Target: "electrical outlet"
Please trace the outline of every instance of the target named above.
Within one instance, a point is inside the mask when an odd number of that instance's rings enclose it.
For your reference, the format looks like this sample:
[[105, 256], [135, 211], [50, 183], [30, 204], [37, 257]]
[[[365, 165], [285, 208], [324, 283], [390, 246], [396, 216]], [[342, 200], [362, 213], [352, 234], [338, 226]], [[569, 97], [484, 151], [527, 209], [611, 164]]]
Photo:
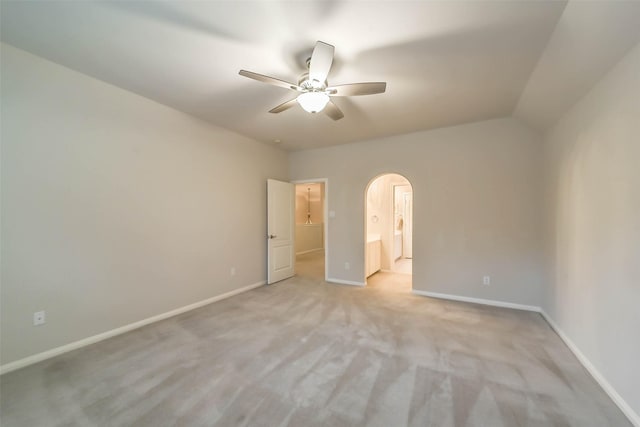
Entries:
[[36, 326], [42, 325], [46, 323], [46, 312], [44, 311], [38, 311], [33, 314], [33, 325]]
[[483, 276], [483, 285], [490, 285], [490, 276]]
[[236, 274], [236, 268], [234, 267], [233, 266], [230, 270], [230, 274], [231, 276], [235, 276]]
[[345, 270], [350, 270], [350, 264], [349, 262], [345, 262], [344, 266]]

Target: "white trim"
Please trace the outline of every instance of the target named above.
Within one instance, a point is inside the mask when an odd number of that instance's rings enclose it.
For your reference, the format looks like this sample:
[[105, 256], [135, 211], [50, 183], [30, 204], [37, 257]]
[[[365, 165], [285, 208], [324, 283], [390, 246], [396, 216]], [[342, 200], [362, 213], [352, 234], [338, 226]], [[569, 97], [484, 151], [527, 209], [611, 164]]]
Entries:
[[541, 307], [524, 305], [499, 301], [474, 298], [455, 295], [437, 293], [418, 290], [413, 289], [411, 293], [419, 295], [436, 298], [480, 304], [528, 311], [539, 312], [545, 320], [572, 352], [583, 366], [635, 427], [640, 427], [640, 417], [580, 350]]
[[329, 278], [325, 281], [327, 282], [339, 284], [355, 286], [363, 287], [366, 286], [366, 283], [362, 282], [351, 281], [338, 279], [333, 278]]
[[413, 294], [435, 298], [466, 302], [499, 307], [515, 309], [527, 311], [540, 312], [543, 310], [538, 306], [525, 305], [501, 301], [475, 298], [456, 295], [437, 293], [412, 289]]
[[300, 252], [296, 252], [295, 256], [307, 254], [309, 253], [316, 252], [324, 250], [324, 248], [314, 248], [316, 249], [312, 249]]
[[[408, 273], [394, 270], [390, 269], [381, 269], [376, 272], [376, 273], [379, 272], [397, 274], [412, 275], [412, 272]], [[372, 275], [375, 274], [374, 272]], [[370, 275], [369, 277], [371, 277]]]
[[237, 289], [191, 304], [157, 315], [111, 330], [95, 335], [21, 359], [5, 364], [0, 366], [0, 375], [52, 358], [61, 354], [87, 346], [104, 340], [139, 328], [192, 310], [236, 295], [256, 288], [266, 284], [266, 281], [262, 281]]
[[559, 327], [545, 311], [541, 309], [540, 313], [551, 327], [569, 348], [584, 367], [625, 415], [635, 427], [640, 427], [640, 415], [634, 411], [631, 407], [589, 360], [563, 331]]

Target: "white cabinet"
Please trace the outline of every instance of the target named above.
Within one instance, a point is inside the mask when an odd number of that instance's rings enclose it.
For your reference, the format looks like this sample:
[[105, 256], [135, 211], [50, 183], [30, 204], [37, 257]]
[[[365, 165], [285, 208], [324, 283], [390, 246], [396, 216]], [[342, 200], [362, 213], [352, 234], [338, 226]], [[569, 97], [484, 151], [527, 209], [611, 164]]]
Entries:
[[396, 231], [394, 234], [394, 261], [402, 257], [403, 253], [403, 236], [401, 231]]
[[368, 277], [380, 270], [381, 266], [381, 242], [380, 238], [374, 239], [376, 240], [370, 239], [367, 241], [366, 250], [366, 277]]

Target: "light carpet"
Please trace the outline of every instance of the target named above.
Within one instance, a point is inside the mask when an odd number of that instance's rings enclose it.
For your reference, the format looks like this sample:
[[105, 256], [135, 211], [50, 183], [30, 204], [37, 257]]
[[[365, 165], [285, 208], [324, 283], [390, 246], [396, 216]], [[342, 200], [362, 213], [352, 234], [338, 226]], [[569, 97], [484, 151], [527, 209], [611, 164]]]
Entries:
[[0, 383], [0, 415], [3, 427], [20, 426], [375, 426], [494, 427], [573, 426], [578, 427], [631, 426], [628, 421], [539, 314], [414, 296], [408, 293], [410, 276], [377, 273], [365, 289], [322, 282], [321, 253], [301, 259], [298, 276], [274, 285], [266, 286], [2, 376]]

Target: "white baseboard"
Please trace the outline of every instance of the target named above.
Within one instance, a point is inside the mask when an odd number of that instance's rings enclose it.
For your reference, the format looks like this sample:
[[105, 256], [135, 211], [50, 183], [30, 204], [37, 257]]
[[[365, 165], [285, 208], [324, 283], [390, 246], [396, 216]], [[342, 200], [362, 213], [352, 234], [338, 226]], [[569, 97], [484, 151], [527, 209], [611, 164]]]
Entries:
[[0, 366], [0, 375], [34, 364], [70, 351], [78, 349], [104, 340], [133, 330], [192, 310], [233, 296], [256, 288], [266, 284], [265, 280], [231, 291], [185, 306], [157, 315], [111, 330], [89, 337], [58, 347], [5, 364]]
[[543, 310], [539, 311], [543, 317], [551, 327], [569, 348], [584, 367], [631, 422], [636, 427], [640, 427], [640, 415], [633, 410], [630, 406], [589, 360], [565, 333], [559, 327], [551, 317]]
[[413, 289], [412, 292], [413, 294], [425, 296], [434, 298], [451, 300], [465, 302], [473, 303], [491, 306], [501, 307], [522, 310], [526, 311], [541, 312], [541, 308], [538, 306], [525, 305], [501, 301], [484, 299], [475, 298], [456, 295], [430, 292]]
[[322, 251], [325, 249], [323, 248], [314, 248], [316, 249], [305, 250], [307, 251], [296, 252], [296, 256], [301, 255], [302, 255], [314, 252]]
[[[391, 269], [381, 269], [377, 271], [379, 272], [396, 274], [411, 275], [412, 275], [412, 272], [407, 273], [405, 272], [396, 271]], [[373, 274], [375, 274], [374, 272]]]
[[455, 295], [437, 293], [418, 290], [411, 291], [415, 294], [435, 298], [466, 302], [528, 311], [539, 312], [550, 326], [563, 341], [585, 368], [630, 421], [636, 427], [640, 427], [640, 417], [620, 395], [614, 388], [579, 349], [559, 327], [541, 307], [524, 305], [499, 301], [474, 298]]
[[348, 285], [355, 286], [363, 287], [366, 286], [366, 283], [362, 282], [350, 281], [338, 279], [331, 278], [327, 278], [326, 281], [332, 283]]

